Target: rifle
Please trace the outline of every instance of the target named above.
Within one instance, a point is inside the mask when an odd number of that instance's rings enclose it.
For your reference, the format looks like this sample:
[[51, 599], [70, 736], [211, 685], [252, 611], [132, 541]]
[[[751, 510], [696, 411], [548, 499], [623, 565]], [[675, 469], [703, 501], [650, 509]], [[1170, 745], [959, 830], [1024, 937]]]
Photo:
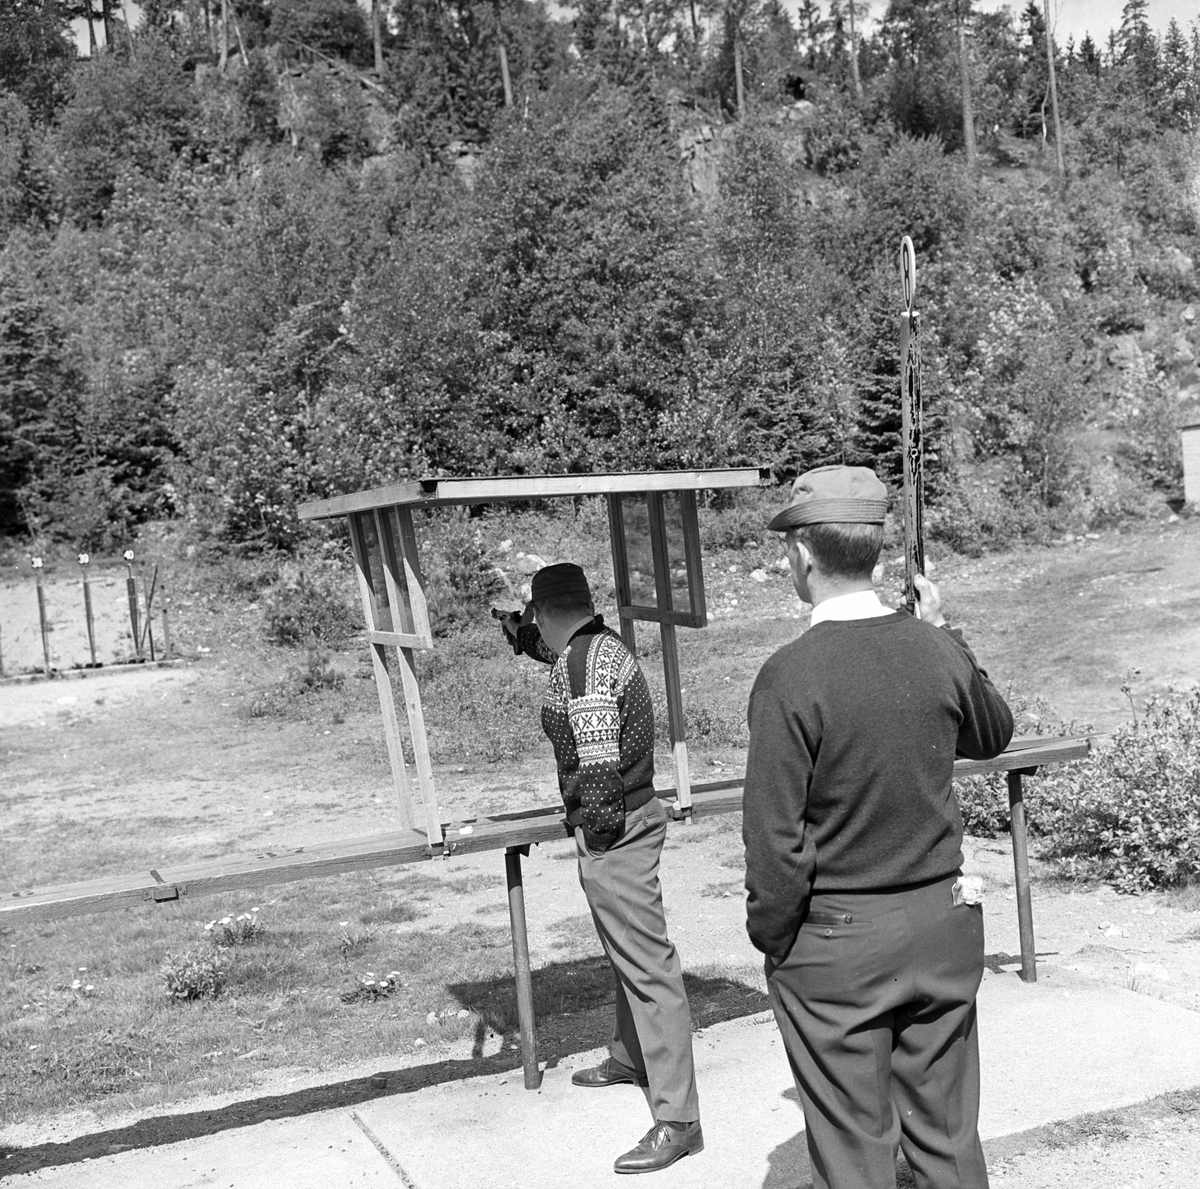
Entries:
[[909, 613], [915, 613], [917, 598], [914, 577], [925, 570], [923, 530], [923, 457], [920, 334], [920, 318], [914, 307], [916, 285], [916, 265], [914, 248], [910, 237], [904, 236], [901, 243], [900, 254], [901, 285], [905, 308], [901, 316], [900, 350], [902, 435], [903, 523], [905, 570], [904, 597]]

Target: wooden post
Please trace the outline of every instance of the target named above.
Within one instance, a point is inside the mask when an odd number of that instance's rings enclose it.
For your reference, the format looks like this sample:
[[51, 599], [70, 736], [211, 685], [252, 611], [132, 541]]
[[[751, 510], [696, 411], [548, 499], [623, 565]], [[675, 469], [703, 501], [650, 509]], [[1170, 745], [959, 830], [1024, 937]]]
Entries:
[[[414, 824], [407, 772], [384, 645], [372, 642], [370, 646], [374, 678], [380, 703], [386, 741], [402, 829], [412, 829]], [[368, 633], [379, 628], [376, 613], [376, 602], [371, 581], [367, 551], [358, 514], [351, 513], [348, 519], [353, 556]], [[387, 623], [388, 630], [391, 625], [389, 616]]]
[[48, 678], [51, 674], [50, 652], [48, 638], [48, 627], [42, 578], [43, 559], [39, 557], [34, 557], [31, 562], [35, 572], [36, 588], [41, 636], [43, 646], [44, 664], [44, 675]]
[[[682, 704], [680, 672], [675, 625], [661, 621], [660, 626], [669, 728], [673, 751], [677, 796], [676, 815], [691, 820], [691, 791], [686, 739], [686, 720]], [[652, 553], [654, 562], [657, 603], [659, 611], [673, 611], [670, 566], [667, 545], [662, 492], [649, 492], [647, 496]]]
[[132, 550], [126, 550], [123, 556], [127, 566], [127, 593], [131, 625], [132, 637], [136, 659], [141, 659], [141, 649], [136, 584], [133, 569], [134, 554]]
[[162, 624], [164, 655], [164, 659], [168, 660], [172, 659], [173, 654], [169, 629], [168, 610], [169, 599], [164, 598], [162, 613]]
[[619, 609], [632, 604], [632, 590], [629, 572], [627, 547], [624, 523], [622, 498], [620, 494], [613, 493], [607, 496], [615, 594], [618, 611], [619, 630], [622, 640], [631, 653], [637, 657], [635, 621], [620, 616]]
[[[394, 570], [403, 565], [403, 582], [397, 609], [401, 617], [400, 630], [431, 642], [431, 630], [411, 511], [406, 505], [393, 508], [397, 537], [388, 532], [384, 568]], [[427, 836], [431, 847], [441, 845], [443, 837], [418, 681], [416, 673], [413, 648], [397, 647], [411, 738], [425, 813]], [[399, 559], [393, 552], [398, 545]]]
[[904, 510], [905, 600], [911, 614], [916, 608], [915, 575], [924, 574], [923, 529], [922, 517], [923, 501], [921, 361], [920, 357], [919, 316], [913, 307], [916, 283], [915, 253], [911, 239], [905, 235], [901, 245], [901, 278], [905, 310], [901, 316], [900, 362], [901, 375], [902, 467]]
[[84, 567], [82, 580], [86, 625], [91, 661], [91, 667], [97, 667], [95, 641], [93, 609], [86, 560], [88, 555], [84, 554], [80, 556], [81, 565]]
[[542, 1075], [538, 1063], [531, 972], [522, 880], [521, 855], [529, 855], [529, 845], [506, 847], [505, 862], [514, 963], [519, 1029], [525, 1089], [536, 1090], [541, 1086]]
[[1032, 911], [1027, 841], [1025, 806], [1023, 801], [1022, 774], [1035, 774], [1037, 768], [1012, 770], [1006, 773], [1010, 808], [1010, 829], [1012, 837], [1021, 957], [1021, 980], [1032, 983], [1037, 981], [1036, 958]]

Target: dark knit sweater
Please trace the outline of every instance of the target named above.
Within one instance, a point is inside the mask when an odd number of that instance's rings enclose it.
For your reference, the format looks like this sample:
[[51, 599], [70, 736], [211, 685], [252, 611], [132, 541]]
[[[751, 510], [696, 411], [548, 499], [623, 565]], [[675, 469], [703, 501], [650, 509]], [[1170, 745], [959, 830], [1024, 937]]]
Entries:
[[607, 851], [623, 834], [626, 814], [647, 803], [653, 795], [654, 718], [646, 677], [624, 643], [598, 616], [575, 632], [562, 655], [556, 658], [530, 624], [521, 628], [518, 639], [522, 652], [553, 666], [541, 713], [542, 725], [553, 746], [569, 832], [580, 826], [591, 851]]
[[808, 898], [813, 891], [862, 891], [908, 886], [949, 875], [961, 866], [962, 821], [951, 781], [955, 757], [991, 758], [1006, 748], [1014, 728], [1010, 711], [957, 631], [933, 627], [902, 612], [874, 618], [820, 623], [770, 657], [756, 678], [749, 701], [750, 744], [745, 785], [743, 831], [747, 862], [748, 930], [756, 948], [782, 960], [794, 942]]

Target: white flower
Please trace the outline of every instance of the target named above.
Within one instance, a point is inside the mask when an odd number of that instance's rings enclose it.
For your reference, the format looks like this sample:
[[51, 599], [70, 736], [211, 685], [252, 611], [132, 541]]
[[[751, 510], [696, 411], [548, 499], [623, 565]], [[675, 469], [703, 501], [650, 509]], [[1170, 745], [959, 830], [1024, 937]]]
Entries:
[[134, 559], [134, 553], [132, 549], [128, 549], [124, 551], [122, 557], [128, 562], [132, 562]]
[[78, 555], [79, 564], [85, 566], [89, 564], [90, 558], [88, 553], [83, 552]]

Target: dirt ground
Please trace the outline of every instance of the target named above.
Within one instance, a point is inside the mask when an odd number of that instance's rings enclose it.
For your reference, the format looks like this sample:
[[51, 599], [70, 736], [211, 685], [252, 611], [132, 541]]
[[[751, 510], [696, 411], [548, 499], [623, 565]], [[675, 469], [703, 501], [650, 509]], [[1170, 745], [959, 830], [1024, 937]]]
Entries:
[[[389, 827], [390, 782], [376, 707], [365, 696], [334, 720], [251, 717], [245, 706], [261, 676], [250, 653], [229, 644], [220, 619], [197, 612], [180, 631], [190, 661], [180, 668], [101, 673], [83, 679], [0, 684], [0, 885], [24, 887], [104, 874], [92, 866], [87, 835], [95, 829], [117, 834], [125, 814], [155, 820], [160, 826], [152, 855], [113, 846], [108, 871], [297, 844], [320, 834], [354, 834]], [[1200, 521], [1164, 519], [1138, 529], [976, 560], [933, 559], [951, 613], [996, 679], [1045, 696], [1058, 715], [1109, 729], [1129, 715], [1118, 685], [1131, 668], [1135, 699], [1200, 675]], [[1200, 894], [1118, 895], [1107, 888], [1068, 885], [1035, 862], [1034, 913], [1040, 969], [1064, 984], [1106, 981], [1200, 1012]], [[733, 820], [672, 829], [663, 866], [672, 930], [687, 967], [738, 967], [752, 986], [760, 976], [743, 934], [739, 837]], [[443, 812], [455, 817], [552, 803], [556, 794], [548, 750], [540, 741], [518, 765], [441, 765], [435, 773]], [[537, 847], [525, 866], [533, 965], [552, 960], [562, 929], [587, 926], [586, 909], [565, 844]], [[783, 575], [749, 560], [714, 566], [706, 575], [714, 633], [737, 633], [748, 621], [803, 618]], [[965, 865], [986, 878], [989, 977], [1016, 968], [1019, 948], [1010, 850], [1004, 840], [968, 839]], [[1127, 1173], [1114, 1174], [1112, 1150], [1095, 1158], [1109, 1167], [1103, 1178], [1082, 1156], [1056, 1179], [998, 1176], [997, 1185], [1181, 1185], [1195, 1183], [1152, 1174], [1157, 1166], [1130, 1140]], [[7, 672], [13, 672], [14, 605], [28, 603], [32, 585], [0, 587], [0, 614]], [[691, 753], [697, 780], [738, 775], [738, 755], [708, 755], [698, 743]], [[434, 878], [451, 878], [468, 868], [502, 877], [503, 858], [485, 853], [435, 865]], [[468, 920], [503, 908], [503, 898], [482, 894], [448, 899], [446, 911]], [[39, 868], [39, 841], [52, 835], [73, 837], [62, 871]], [[1168, 1134], [1193, 1172], [1200, 1164], [1196, 1127], [1182, 1124]], [[343, 659], [354, 681], [370, 681], [354, 648]], [[112, 632], [120, 637], [120, 588], [108, 601]], [[79, 651], [62, 648], [60, 664], [83, 663]], [[33, 664], [40, 663], [40, 640], [35, 631]]]

